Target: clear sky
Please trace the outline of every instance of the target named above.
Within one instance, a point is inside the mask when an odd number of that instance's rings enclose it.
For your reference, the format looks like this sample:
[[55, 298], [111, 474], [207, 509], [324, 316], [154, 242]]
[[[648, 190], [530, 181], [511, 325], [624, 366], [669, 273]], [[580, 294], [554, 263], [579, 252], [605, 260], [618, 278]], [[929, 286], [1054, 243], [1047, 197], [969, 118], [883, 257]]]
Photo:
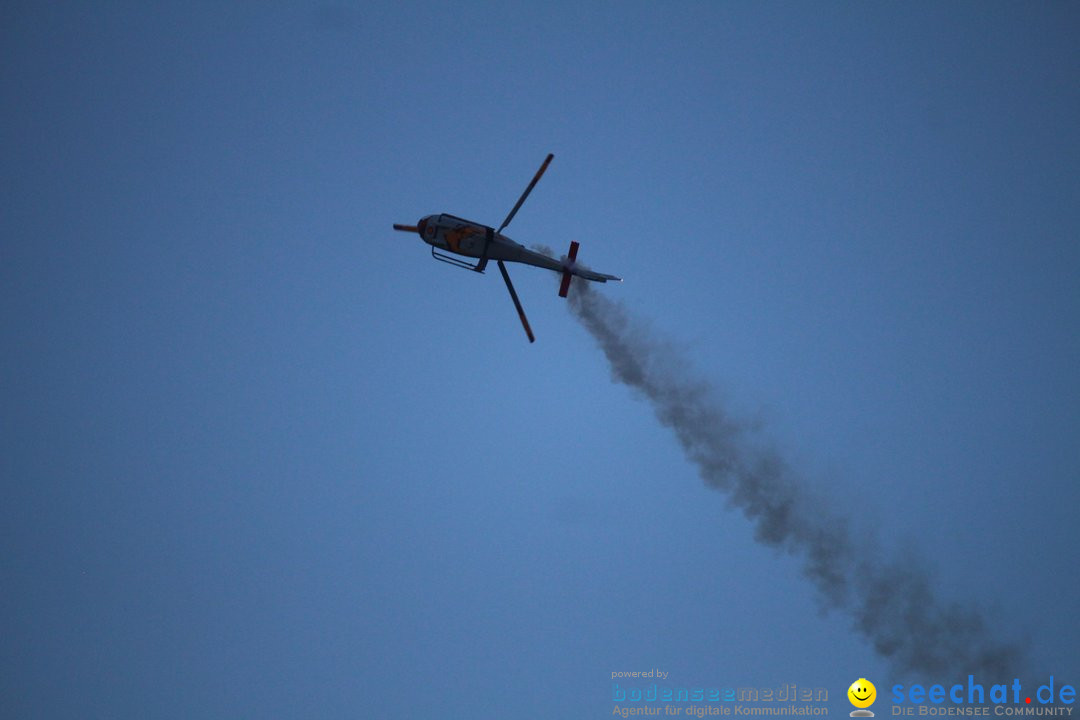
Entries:
[[1080, 542], [1080, 14], [1075, 3], [144, 3], [56, 4], [7, 1], [0, 11], [0, 715], [13, 718], [460, 717], [610, 717], [613, 672], [661, 668], [682, 686], [827, 686], [833, 716], [850, 710], [843, 693], [855, 678], [907, 683], [838, 609], [826, 613], [798, 558], [755, 541], [755, 525], [705, 482], [645, 399], [614, 379], [604, 354], [556, 293], [557, 276], [535, 268], [510, 267], [538, 341], [527, 344], [498, 273], [470, 274], [433, 261], [419, 239], [390, 228], [440, 211], [498, 225], [548, 152], [557, 156], [507, 234], [562, 251], [576, 238], [584, 262], [627, 281], [597, 287], [668, 347], [672, 377], [698, 382], [785, 458], [803, 493], [821, 503], [870, 558], [918, 557], [941, 601], [978, 605], [994, 638], [1027, 644], [1021, 675], [1080, 684], [1080, 585], [1075, 568]]

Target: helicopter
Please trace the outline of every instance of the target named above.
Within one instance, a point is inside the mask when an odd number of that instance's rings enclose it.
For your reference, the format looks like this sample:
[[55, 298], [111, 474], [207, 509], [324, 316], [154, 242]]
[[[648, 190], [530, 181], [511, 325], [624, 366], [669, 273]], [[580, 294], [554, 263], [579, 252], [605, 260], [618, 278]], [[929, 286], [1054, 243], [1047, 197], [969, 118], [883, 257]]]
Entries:
[[[619, 277], [594, 271], [578, 266], [576, 261], [579, 245], [578, 241], [571, 241], [567, 255], [559, 260], [529, 249], [501, 233], [511, 222], [554, 158], [554, 154], [548, 154], [537, 172], [498, 229], [445, 213], [424, 216], [414, 225], [393, 224], [393, 230], [417, 233], [423, 241], [431, 246], [431, 254], [436, 259], [454, 266], [483, 273], [489, 260], [495, 260], [504, 280], [530, 343], [535, 342], [535, 338], [505, 266], [505, 262], [516, 262], [547, 269], [563, 274], [558, 296], [566, 298], [573, 276], [596, 282], [621, 281]], [[477, 259], [471, 263], [448, 253]]]

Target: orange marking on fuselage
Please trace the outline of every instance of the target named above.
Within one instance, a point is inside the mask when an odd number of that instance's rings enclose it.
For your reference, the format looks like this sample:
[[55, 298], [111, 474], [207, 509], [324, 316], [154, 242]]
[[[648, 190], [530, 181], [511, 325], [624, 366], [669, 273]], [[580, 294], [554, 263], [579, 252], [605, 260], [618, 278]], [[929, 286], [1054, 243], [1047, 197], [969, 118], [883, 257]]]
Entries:
[[474, 226], [466, 226], [459, 229], [445, 232], [445, 237], [447, 242], [448, 248], [452, 251], [460, 253], [460, 242], [464, 239], [480, 233], [481, 229]]

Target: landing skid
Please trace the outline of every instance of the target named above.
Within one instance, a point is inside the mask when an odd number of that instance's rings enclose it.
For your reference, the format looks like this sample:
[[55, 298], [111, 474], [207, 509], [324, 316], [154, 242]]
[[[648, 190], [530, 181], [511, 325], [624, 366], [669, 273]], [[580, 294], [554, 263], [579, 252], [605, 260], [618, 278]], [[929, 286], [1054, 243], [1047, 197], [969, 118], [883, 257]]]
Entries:
[[435, 259], [464, 269], [477, 271], [483, 273], [483, 265], [486, 264], [486, 258], [483, 264], [478, 261], [475, 265], [444, 253], [439, 253], [433, 245], [430, 253]]

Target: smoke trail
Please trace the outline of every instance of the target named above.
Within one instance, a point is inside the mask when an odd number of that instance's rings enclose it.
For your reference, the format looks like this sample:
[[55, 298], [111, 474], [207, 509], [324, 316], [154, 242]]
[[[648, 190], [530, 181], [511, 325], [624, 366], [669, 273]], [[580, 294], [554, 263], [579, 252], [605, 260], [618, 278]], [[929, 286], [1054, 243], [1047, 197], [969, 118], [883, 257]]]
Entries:
[[615, 379], [640, 392], [648, 399], [661, 423], [673, 429], [685, 453], [706, 483], [723, 493], [754, 524], [756, 537], [762, 543], [782, 549], [802, 559], [804, 573], [817, 589], [826, 608], [845, 610], [853, 619], [855, 627], [898, 674], [949, 677], [971, 674], [988, 679], [1013, 677], [1023, 655], [1017, 646], [996, 641], [977, 609], [937, 599], [931, 587], [930, 574], [914, 559], [883, 561], [850, 539], [844, 522], [814, 500], [776, 451], [755, 441], [750, 425], [732, 416], [705, 383], [685, 377], [674, 354], [628, 316], [623, 306], [592, 291], [588, 284], [578, 281], [570, 295], [570, 309], [596, 340], [609, 361]]

